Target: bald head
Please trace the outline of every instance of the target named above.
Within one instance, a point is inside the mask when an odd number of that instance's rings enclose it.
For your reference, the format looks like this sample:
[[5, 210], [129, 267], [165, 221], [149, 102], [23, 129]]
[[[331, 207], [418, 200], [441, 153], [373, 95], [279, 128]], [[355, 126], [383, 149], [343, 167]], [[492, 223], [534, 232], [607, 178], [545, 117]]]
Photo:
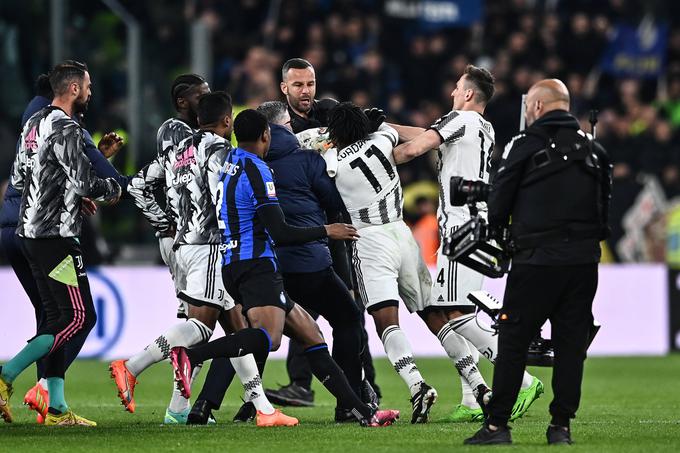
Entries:
[[527, 125], [529, 126], [535, 121], [551, 111], [558, 110], [569, 110], [570, 101], [568, 89], [564, 83], [558, 79], [544, 79], [534, 84], [530, 89], [527, 95], [526, 102], [526, 115]]

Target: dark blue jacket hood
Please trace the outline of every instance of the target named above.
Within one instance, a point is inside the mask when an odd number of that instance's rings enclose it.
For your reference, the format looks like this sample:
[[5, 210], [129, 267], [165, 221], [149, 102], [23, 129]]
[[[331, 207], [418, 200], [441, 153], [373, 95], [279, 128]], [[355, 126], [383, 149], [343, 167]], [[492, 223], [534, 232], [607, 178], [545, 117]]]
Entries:
[[289, 130], [283, 126], [275, 124], [270, 124], [271, 132], [271, 142], [269, 150], [266, 156], [266, 161], [271, 162], [285, 157], [301, 149], [297, 137]]

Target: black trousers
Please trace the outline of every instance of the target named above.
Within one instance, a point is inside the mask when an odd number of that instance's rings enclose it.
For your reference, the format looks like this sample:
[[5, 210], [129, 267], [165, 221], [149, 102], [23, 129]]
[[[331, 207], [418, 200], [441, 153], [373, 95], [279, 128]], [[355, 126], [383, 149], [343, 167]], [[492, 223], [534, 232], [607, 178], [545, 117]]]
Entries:
[[[320, 315], [328, 321], [333, 330], [333, 344], [332, 357], [345, 374], [351, 387], [360, 398], [361, 394], [362, 369], [361, 354], [363, 349], [361, 314], [347, 287], [331, 267], [321, 271], [308, 273], [284, 273], [284, 286], [286, 291], [293, 300], [307, 310], [316, 314], [315, 319]], [[287, 367], [291, 381], [307, 389], [311, 387], [312, 372], [307, 359], [304, 354], [304, 348], [296, 342], [291, 341], [287, 361]]]
[[63, 377], [70, 363], [66, 359], [66, 347], [77, 338], [81, 347], [96, 322], [96, 316], [79, 244], [76, 238], [34, 239], [19, 238], [19, 243], [28, 263], [41, 300], [43, 317], [38, 327], [36, 336], [47, 334], [54, 336], [54, 344], [44, 359], [44, 373], [42, 377]]
[[546, 320], [550, 320], [555, 356], [552, 380], [554, 398], [550, 405], [551, 423], [562, 426], [569, 426], [570, 419], [574, 418], [580, 402], [583, 368], [589, 337], [590, 328], [593, 322], [592, 305], [598, 283], [598, 264], [594, 263], [574, 266], [541, 266], [517, 264], [513, 266], [508, 278], [499, 323], [498, 357], [494, 368], [493, 385], [493, 395], [488, 407], [490, 425], [505, 426], [510, 417], [511, 411], [519, 391], [526, 362], [528, 346]]
[[[11, 267], [29, 299], [34, 309], [36, 322], [36, 331], [38, 331], [43, 327], [45, 320], [43, 305], [37, 285], [36, 280], [33, 276], [30, 265], [23, 252], [19, 241], [19, 237], [15, 234], [16, 226], [10, 226], [8, 227], [3, 227], [0, 233], [0, 242]], [[76, 359], [86, 340], [87, 336], [87, 332], [81, 331], [72, 338], [65, 347], [65, 367], [67, 370], [71, 363]], [[45, 376], [45, 364], [44, 360], [39, 360], [36, 364], [38, 380]]]

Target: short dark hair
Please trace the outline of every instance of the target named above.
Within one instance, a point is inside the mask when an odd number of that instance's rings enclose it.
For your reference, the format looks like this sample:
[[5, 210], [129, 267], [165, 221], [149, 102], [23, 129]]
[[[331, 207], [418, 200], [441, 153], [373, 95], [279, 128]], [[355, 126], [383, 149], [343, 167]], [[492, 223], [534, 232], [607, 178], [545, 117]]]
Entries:
[[86, 64], [84, 63], [73, 60], [66, 60], [55, 66], [49, 74], [49, 83], [55, 96], [60, 96], [66, 93], [70, 84], [75, 80], [82, 81], [88, 69]]
[[35, 85], [35, 92], [37, 96], [41, 96], [50, 99], [54, 98], [54, 94], [50, 83], [48, 74], [40, 74], [36, 80]]
[[282, 68], [282, 80], [285, 80], [287, 72], [291, 69], [300, 69], [313, 68], [312, 64], [308, 61], [302, 58], [292, 58], [285, 62]]
[[487, 69], [471, 65], [467, 65], [464, 72], [467, 76], [467, 80], [473, 83], [477, 89], [476, 102], [481, 103], [488, 103], [492, 97], [495, 91], [495, 79], [491, 73]]
[[178, 108], [177, 99], [184, 96], [195, 87], [206, 83], [206, 80], [201, 76], [197, 74], [182, 74], [175, 78], [171, 88], [171, 96], [173, 103], [173, 107], [177, 110]]
[[232, 99], [230, 95], [223, 91], [214, 91], [216, 92], [207, 93], [199, 97], [198, 104], [198, 124], [202, 126], [216, 123], [220, 121], [226, 116], [232, 114]]
[[266, 117], [261, 113], [253, 109], [247, 109], [240, 112], [236, 117], [234, 124], [234, 133], [238, 142], [241, 143], [252, 143], [258, 140], [268, 128], [268, 123]]
[[370, 121], [362, 109], [356, 105], [350, 102], [342, 102], [335, 107], [329, 112], [328, 121], [328, 131], [330, 140], [337, 146], [344, 147], [368, 137], [370, 126]]
[[279, 124], [282, 119], [287, 112], [288, 111], [288, 107], [286, 103], [279, 101], [267, 101], [258, 106], [256, 110], [264, 115], [270, 123]]

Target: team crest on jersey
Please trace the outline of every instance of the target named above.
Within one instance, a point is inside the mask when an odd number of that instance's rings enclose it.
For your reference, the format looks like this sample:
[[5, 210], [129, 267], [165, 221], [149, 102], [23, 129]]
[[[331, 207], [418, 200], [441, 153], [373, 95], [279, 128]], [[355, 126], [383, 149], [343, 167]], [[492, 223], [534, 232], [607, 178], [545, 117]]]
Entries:
[[274, 182], [270, 181], [269, 181], [267, 182], [266, 183], [266, 189], [268, 197], [272, 198], [276, 197], [276, 192]]

